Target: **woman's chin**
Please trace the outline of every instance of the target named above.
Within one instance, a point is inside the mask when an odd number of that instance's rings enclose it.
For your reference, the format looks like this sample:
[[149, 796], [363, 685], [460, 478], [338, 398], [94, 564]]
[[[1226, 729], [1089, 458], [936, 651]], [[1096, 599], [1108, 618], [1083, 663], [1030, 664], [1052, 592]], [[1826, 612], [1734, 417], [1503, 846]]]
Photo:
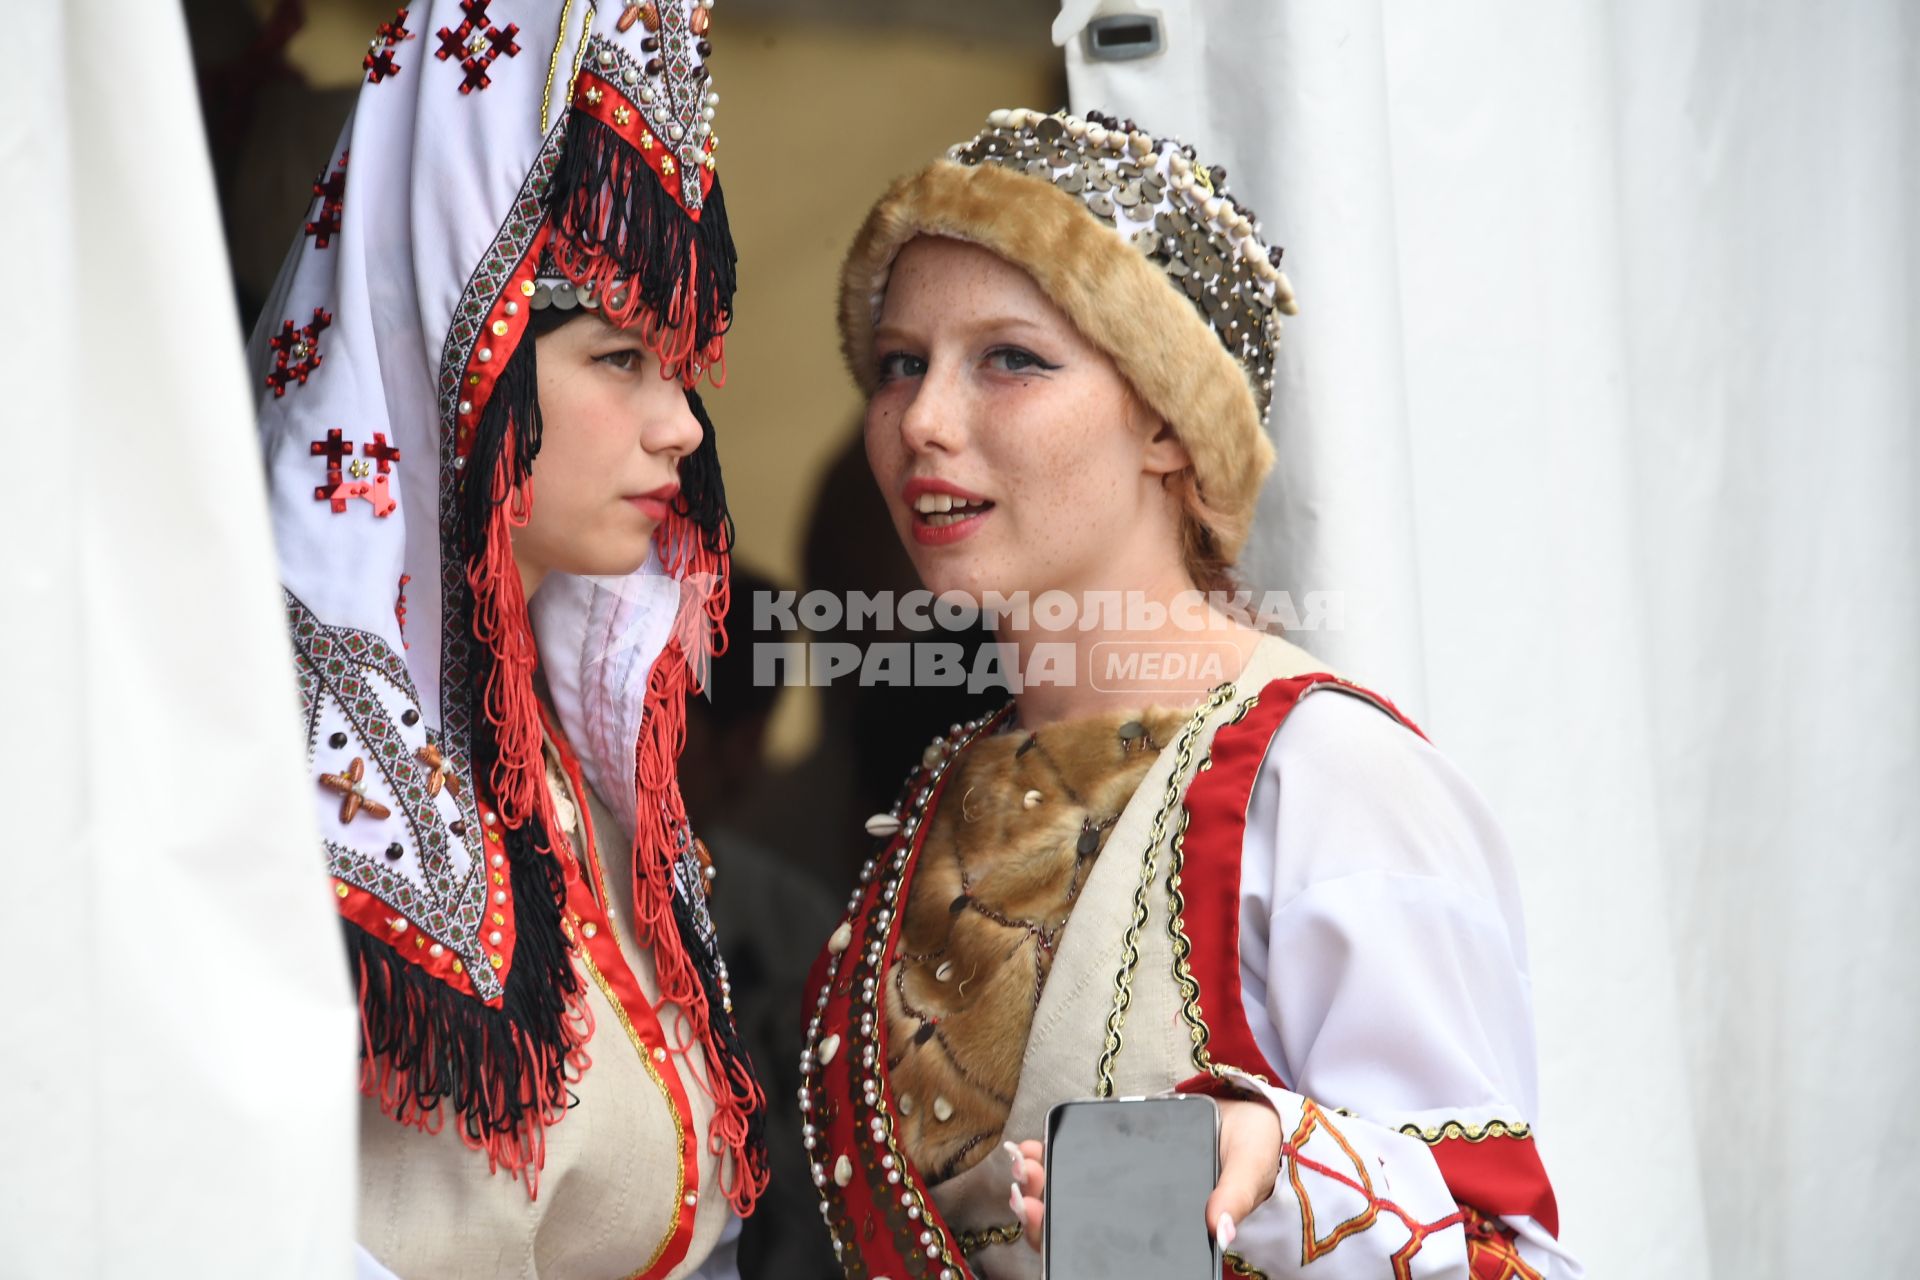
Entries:
[[991, 562], [985, 558], [961, 554], [948, 553], [915, 558], [917, 575], [923, 588], [935, 597], [951, 594], [963, 596], [980, 605], [988, 594], [1010, 596], [1023, 585], [1012, 580], [1004, 565]]
[[578, 576], [595, 577], [626, 577], [636, 572], [647, 562], [652, 543], [653, 531], [649, 530], [645, 536], [637, 539], [627, 534], [607, 538], [593, 549], [593, 554], [581, 557], [564, 571]]

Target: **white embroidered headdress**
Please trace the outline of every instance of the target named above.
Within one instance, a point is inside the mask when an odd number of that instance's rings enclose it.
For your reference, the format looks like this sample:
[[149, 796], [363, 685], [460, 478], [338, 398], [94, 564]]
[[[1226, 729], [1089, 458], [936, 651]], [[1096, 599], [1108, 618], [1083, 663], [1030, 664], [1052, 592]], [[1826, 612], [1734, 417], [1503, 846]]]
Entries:
[[[734, 286], [734, 254], [715, 173], [707, 34], [712, 0], [433, 0], [401, 10], [370, 42], [362, 90], [250, 349], [261, 384], [260, 429], [325, 847], [364, 1009], [366, 1086], [397, 1119], [429, 1126], [450, 1117], [471, 1144], [533, 1185], [544, 1128], [565, 1113], [568, 1074], [584, 1069], [585, 1012], [559, 904], [565, 853], [546, 786], [533, 667], [542, 662], [565, 735], [634, 843], [637, 929], [656, 962], [663, 995], [693, 1013], [710, 1070], [715, 1149], [735, 1156], [731, 1198], [744, 1212], [766, 1181], [757, 1124], [762, 1100], [737, 1041], [675, 775], [685, 696], [718, 641], [730, 531], [711, 430], [693, 386], [720, 369]], [[539, 430], [530, 321], [551, 308], [589, 307], [640, 332], [684, 386], [706, 438], [681, 467], [682, 499], [657, 534], [650, 564], [627, 580], [550, 577], [528, 611], [510, 553], [510, 530], [526, 518]]]

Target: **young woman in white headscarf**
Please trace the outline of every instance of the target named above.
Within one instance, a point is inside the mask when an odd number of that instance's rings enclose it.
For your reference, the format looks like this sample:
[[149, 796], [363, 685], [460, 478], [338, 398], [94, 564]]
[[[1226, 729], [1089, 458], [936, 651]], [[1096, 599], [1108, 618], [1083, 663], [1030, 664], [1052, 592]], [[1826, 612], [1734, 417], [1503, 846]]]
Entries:
[[688, 827], [675, 776], [686, 696], [721, 642], [730, 531], [711, 428], [694, 387], [720, 371], [734, 288], [734, 254], [715, 171], [708, 0], [642, 0], [597, 6], [566, 0], [437, 0], [401, 10], [371, 41], [361, 91], [251, 349], [261, 386], [260, 427], [323, 846], [363, 1012], [360, 1246], [365, 1274], [403, 1277], [730, 1276], [730, 1241], [766, 1183], [760, 1093], [732, 1026], [728, 986], [707, 915], [705, 851]]

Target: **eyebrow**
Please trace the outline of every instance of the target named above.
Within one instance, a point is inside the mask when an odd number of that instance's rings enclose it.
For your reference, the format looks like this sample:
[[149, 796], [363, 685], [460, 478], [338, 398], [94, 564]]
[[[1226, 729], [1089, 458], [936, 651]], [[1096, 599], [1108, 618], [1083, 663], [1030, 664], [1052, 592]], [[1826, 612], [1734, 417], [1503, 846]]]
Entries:
[[[1001, 315], [988, 317], [966, 325], [964, 331], [969, 334], [1008, 329], [1023, 329], [1039, 333], [1047, 332], [1046, 327], [1035, 321], [1014, 315]], [[876, 326], [874, 333], [875, 341], [913, 336], [911, 330], [897, 324], [883, 323]]]

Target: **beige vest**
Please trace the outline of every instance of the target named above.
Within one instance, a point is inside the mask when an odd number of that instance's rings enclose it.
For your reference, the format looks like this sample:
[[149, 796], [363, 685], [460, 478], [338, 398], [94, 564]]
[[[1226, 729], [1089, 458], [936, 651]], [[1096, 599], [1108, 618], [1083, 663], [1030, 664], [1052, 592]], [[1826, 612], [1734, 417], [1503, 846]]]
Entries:
[[[1261, 642], [1227, 696], [1194, 713], [1191, 734], [1183, 733], [1163, 750], [1119, 818], [1078, 899], [1034, 1016], [1006, 1132], [1013, 1139], [1041, 1138], [1048, 1109], [1058, 1102], [1094, 1097], [1159, 1094], [1194, 1074], [1193, 1049], [1175, 976], [1169, 889], [1173, 850], [1170, 835], [1180, 825], [1180, 802], [1216, 734], [1270, 681], [1329, 669], [1285, 640], [1270, 637]], [[993, 1156], [930, 1189], [933, 1200], [968, 1250], [968, 1263], [984, 1280], [1039, 1280], [1040, 1256], [1019, 1239], [1008, 1204], [1009, 1172], [1005, 1156]], [[1108, 1019], [1121, 981], [1130, 986], [1131, 999], [1111, 1061], [1106, 1061]], [[1123, 952], [1131, 933], [1140, 957], [1128, 976]], [[1144, 889], [1147, 917], [1144, 927], [1133, 929], [1135, 906]]]
[[[545, 1135], [545, 1158], [536, 1200], [507, 1172], [490, 1173], [485, 1154], [468, 1149], [450, 1126], [432, 1135], [394, 1122], [371, 1100], [362, 1102], [359, 1242], [402, 1280], [605, 1280], [687, 1276], [705, 1260], [731, 1215], [720, 1187], [720, 1163], [706, 1148], [713, 1106], [695, 1083], [706, 1075], [697, 1041], [685, 1061], [671, 1053], [658, 1062], [635, 1039], [600, 973], [581, 968], [595, 1027], [587, 1048], [593, 1065], [573, 1088], [579, 1100]], [[623, 954], [649, 1001], [658, 1003], [659, 990], [651, 955], [636, 946], [627, 878], [607, 867], [599, 879], [610, 887], [611, 919]], [[699, 1158], [698, 1186], [686, 1186], [680, 1159], [682, 1122], [665, 1082], [675, 1070], [686, 1083]], [[571, 825], [575, 850], [589, 848], [574, 792], [549, 748], [549, 778], [563, 825]], [[659, 1271], [687, 1194], [698, 1197], [692, 1240], [678, 1266]], [[692, 1039], [685, 1011], [669, 1005], [659, 1011], [668, 1036]], [[588, 794], [594, 832], [617, 833], [617, 827], [596, 796]]]

